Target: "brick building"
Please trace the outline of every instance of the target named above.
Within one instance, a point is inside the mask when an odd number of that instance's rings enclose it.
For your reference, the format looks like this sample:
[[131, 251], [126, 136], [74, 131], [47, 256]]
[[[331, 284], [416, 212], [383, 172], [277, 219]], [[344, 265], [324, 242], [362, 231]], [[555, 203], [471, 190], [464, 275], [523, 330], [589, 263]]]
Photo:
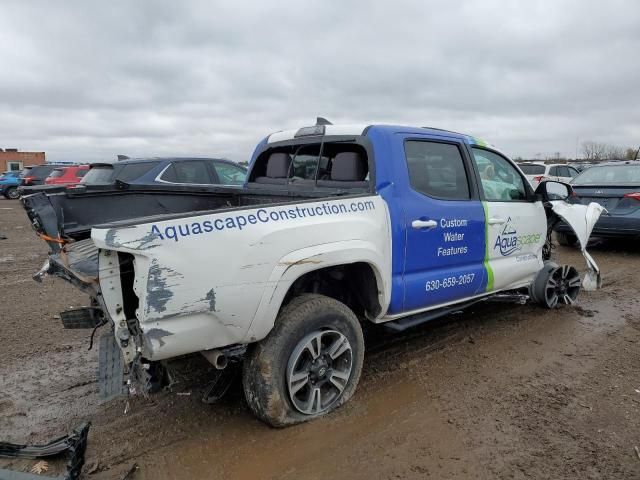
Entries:
[[9, 170], [20, 170], [25, 166], [41, 164], [45, 164], [45, 152], [22, 152], [15, 149], [7, 148], [9, 149], [0, 149], [0, 173]]

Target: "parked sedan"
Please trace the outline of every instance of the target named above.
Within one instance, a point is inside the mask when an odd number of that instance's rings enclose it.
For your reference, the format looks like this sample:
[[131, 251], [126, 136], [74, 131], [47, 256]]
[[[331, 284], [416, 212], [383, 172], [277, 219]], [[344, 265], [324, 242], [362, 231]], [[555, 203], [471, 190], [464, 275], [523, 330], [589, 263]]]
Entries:
[[228, 160], [205, 158], [154, 158], [150, 159], [128, 160], [113, 163], [92, 164], [90, 170], [82, 179], [81, 185], [99, 185], [111, 184], [118, 181], [133, 185], [160, 185], [164, 184], [187, 185], [211, 185], [240, 186], [244, 184], [246, 173], [246, 168]]
[[518, 165], [533, 188], [535, 190], [540, 183], [544, 181], [551, 180], [568, 183], [579, 174], [579, 171], [574, 167], [564, 164], [547, 164], [540, 162], [529, 162], [527, 163], [519, 163]]
[[[571, 183], [575, 193], [574, 203], [588, 204], [592, 202], [599, 203], [607, 209], [609, 215], [602, 215], [596, 224], [592, 236], [609, 238], [620, 237], [640, 237], [640, 161], [629, 161], [601, 164], [592, 167], [580, 174]], [[559, 242], [564, 245], [572, 245], [576, 243], [576, 239], [567, 225], [562, 223], [555, 227], [556, 234]]]
[[20, 171], [8, 171], [0, 174], [0, 193], [7, 198], [12, 199], [17, 199], [19, 195], [17, 188], [20, 183]]

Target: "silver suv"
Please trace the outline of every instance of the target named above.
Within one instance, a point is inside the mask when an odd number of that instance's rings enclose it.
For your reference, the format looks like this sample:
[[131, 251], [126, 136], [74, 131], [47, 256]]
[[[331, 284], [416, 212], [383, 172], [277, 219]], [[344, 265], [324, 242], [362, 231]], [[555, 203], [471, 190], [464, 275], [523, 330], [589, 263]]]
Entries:
[[518, 165], [535, 191], [536, 188], [541, 182], [549, 180], [559, 181], [567, 183], [569, 182], [580, 173], [577, 169], [566, 164], [547, 164], [540, 162], [529, 162], [525, 163], [519, 163]]

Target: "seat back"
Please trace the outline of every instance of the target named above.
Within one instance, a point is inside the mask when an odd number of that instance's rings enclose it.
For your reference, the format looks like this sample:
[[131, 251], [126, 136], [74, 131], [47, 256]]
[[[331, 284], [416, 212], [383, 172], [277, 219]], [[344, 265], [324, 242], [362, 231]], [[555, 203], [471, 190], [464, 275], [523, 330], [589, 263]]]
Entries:
[[358, 152], [340, 152], [335, 157], [332, 163], [329, 180], [318, 180], [317, 185], [325, 187], [354, 188], [367, 188], [369, 184], [365, 179], [368, 171], [366, 162]]
[[267, 175], [255, 178], [254, 182], [262, 184], [286, 184], [288, 179], [290, 169], [292, 161], [291, 157], [289, 154], [281, 152], [276, 152], [271, 154], [268, 160], [266, 170], [266, 174]]

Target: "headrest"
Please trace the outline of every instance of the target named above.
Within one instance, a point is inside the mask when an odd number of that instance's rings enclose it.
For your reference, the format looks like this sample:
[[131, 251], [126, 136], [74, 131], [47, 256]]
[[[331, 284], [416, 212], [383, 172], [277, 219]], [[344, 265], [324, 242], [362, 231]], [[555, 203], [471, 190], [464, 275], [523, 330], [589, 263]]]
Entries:
[[365, 179], [367, 172], [366, 164], [359, 153], [355, 152], [340, 152], [334, 157], [331, 169], [331, 180], [342, 181], [361, 181]]
[[289, 174], [289, 171], [292, 160], [289, 154], [285, 153], [272, 153], [269, 158], [267, 163], [266, 176], [270, 178], [287, 178]]

